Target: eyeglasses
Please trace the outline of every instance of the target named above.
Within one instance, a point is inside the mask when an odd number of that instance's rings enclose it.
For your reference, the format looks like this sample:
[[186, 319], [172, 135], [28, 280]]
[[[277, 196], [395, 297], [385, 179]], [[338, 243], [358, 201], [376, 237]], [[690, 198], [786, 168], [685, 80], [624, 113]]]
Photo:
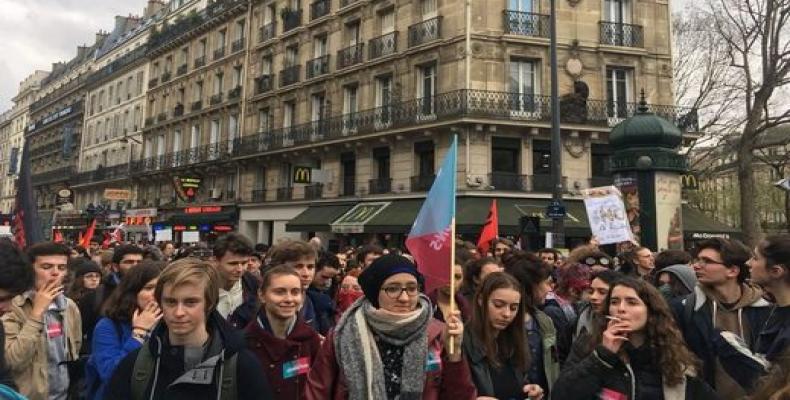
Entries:
[[723, 262], [714, 260], [704, 257], [700, 258], [696, 258], [692, 260], [691, 265], [700, 265], [704, 266], [711, 265], [725, 265]]
[[586, 265], [591, 266], [597, 265], [606, 266], [610, 265], [610, 260], [606, 257], [587, 257], [584, 261]]
[[398, 286], [391, 286], [383, 287], [382, 289], [386, 294], [386, 295], [392, 299], [398, 299], [404, 291], [410, 297], [418, 296], [419, 292], [419, 286], [415, 284], [416, 285]]

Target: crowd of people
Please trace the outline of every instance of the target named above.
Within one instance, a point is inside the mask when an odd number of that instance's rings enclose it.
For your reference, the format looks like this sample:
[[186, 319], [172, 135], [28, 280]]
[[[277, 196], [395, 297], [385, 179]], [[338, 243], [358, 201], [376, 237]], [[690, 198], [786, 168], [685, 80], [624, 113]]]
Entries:
[[256, 245], [236, 232], [221, 236], [212, 247], [142, 246], [125, 243], [102, 249], [97, 242], [86, 249], [53, 242], [37, 243], [23, 250], [10, 241], [0, 241], [0, 312], [2, 319], [0, 366], [0, 398], [37, 400], [292, 399], [323, 400], [493, 399], [626, 400], [727, 399], [790, 400], [790, 236], [768, 237], [751, 250], [734, 239], [703, 240], [690, 252], [670, 250], [656, 254], [647, 248], [637, 248], [612, 258], [593, 241], [566, 254], [552, 248], [526, 252], [507, 239], [496, 239], [486, 254], [467, 242], [457, 241], [452, 275], [458, 285], [441, 285], [427, 293], [425, 279], [407, 252], [371, 244], [328, 252], [319, 239], [282, 241], [271, 247]]

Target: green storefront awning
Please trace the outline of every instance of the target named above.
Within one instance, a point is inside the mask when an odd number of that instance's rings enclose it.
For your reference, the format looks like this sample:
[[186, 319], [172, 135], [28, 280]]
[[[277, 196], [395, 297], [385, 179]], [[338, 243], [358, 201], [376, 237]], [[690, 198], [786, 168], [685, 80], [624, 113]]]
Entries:
[[330, 224], [351, 209], [356, 204], [352, 203], [344, 203], [340, 204], [317, 204], [311, 205], [304, 211], [286, 224], [286, 231], [291, 232], [330, 232]]
[[715, 237], [733, 238], [739, 238], [741, 234], [740, 230], [725, 224], [710, 217], [703, 212], [688, 205], [682, 205], [682, 219], [684, 235], [687, 239], [697, 240]]

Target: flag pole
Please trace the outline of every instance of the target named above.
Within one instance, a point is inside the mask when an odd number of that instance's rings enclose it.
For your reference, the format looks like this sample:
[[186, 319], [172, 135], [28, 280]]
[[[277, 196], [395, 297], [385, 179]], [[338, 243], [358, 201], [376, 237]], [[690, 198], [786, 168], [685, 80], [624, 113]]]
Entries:
[[[451, 315], [456, 309], [455, 294], [455, 285], [456, 285], [454, 272], [455, 262], [455, 252], [456, 242], [455, 244], [456, 231], [455, 214], [453, 211], [453, 216], [451, 220], [451, 239], [452, 247], [450, 253], [450, 311]], [[449, 353], [455, 353], [455, 336], [449, 336]]]

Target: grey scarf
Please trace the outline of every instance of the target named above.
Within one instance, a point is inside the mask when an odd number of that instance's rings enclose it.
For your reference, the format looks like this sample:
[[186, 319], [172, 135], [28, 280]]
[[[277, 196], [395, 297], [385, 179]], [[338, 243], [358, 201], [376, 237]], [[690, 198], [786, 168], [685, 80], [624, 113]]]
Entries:
[[401, 381], [400, 400], [417, 400], [422, 397], [425, 375], [425, 366], [428, 347], [427, 327], [431, 319], [432, 306], [429, 299], [421, 293], [419, 307], [411, 314], [400, 316], [394, 315], [373, 307], [367, 299], [362, 298], [357, 301], [344, 313], [335, 329], [336, 334], [334, 343], [337, 360], [342, 369], [348, 385], [349, 400], [387, 399], [384, 377], [384, 371], [376, 340], [382, 340], [392, 345], [404, 347]]

